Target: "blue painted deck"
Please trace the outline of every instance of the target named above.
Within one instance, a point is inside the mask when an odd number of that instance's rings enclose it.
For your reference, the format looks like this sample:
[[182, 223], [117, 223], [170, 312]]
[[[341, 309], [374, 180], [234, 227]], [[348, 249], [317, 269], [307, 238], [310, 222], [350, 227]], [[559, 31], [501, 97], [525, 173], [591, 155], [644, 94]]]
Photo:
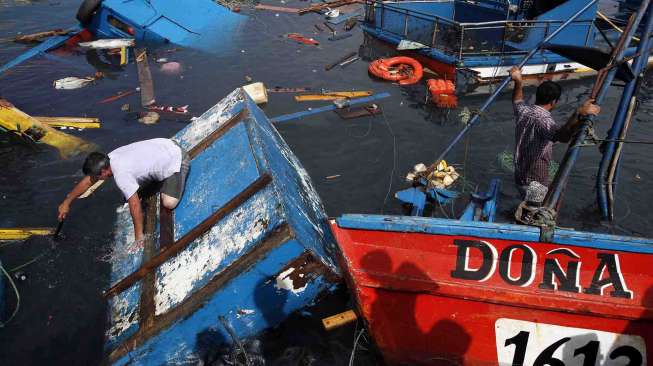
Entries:
[[76, 28], [75, 31], [70, 35], [58, 36], [54, 36], [49, 38], [45, 40], [41, 43], [31, 48], [4, 65], [0, 66], [0, 74], [1, 74], [14, 67], [32, 58], [45, 53], [50, 50], [60, 46], [64, 43], [77, 32]]
[[[363, 27], [364, 31], [382, 40], [395, 45], [405, 39], [421, 43], [430, 47], [419, 52], [438, 61], [460, 67], [504, 66], [517, 64], [525, 54], [556, 29], [572, 14], [583, 8], [587, 4], [587, 0], [570, 0], [532, 19], [528, 26], [524, 22], [527, 15], [525, 11], [508, 12], [508, 2], [485, 0], [472, 3], [456, 0], [450, 1], [401, 1], [367, 2], [366, 7], [366, 18]], [[592, 46], [597, 32], [593, 25], [597, 7], [596, 3], [587, 10], [569, 26], [553, 39], [550, 43], [580, 46]], [[527, 65], [537, 65], [570, 61], [547, 50], [538, 54], [529, 61]]]
[[[190, 150], [219, 129], [224, 133], [192, 160], [186, 188], [180, 204], [174, 212], [174, 236], [176, 241], [267, 173], [273, 179], [181, 251], [167, 260], [154, 271], [154, 325], [141, 324], [141, 280], [109, 300], [109, 326], [106, 346], [110, 363], [118, 365], [155, 365], [198, 361], [202, 356], [202, 340], [208, 338], [215, 344], [232, 341], [217, 317], [224, 316], [239, 337], [247, 337], [277, 325], [291, 313], [311, 304], [319, 293], [333, 289], [333, 275], [340, 276], [334, 261], [336, 245], [328, 227], [323, 207], [305, 171], [265, 115], [241, 89], [237, 89], [174, 137], [185, 149]], [[111, 277], [113, 284], [138, 269], [142, 263], [142, 250], [130, 254], [125, 250], [133, 241], [131, 220], [127, 207], [118, 210]], [[188, 306], [196, 306], [193, 310], [156, 331], [152, 331], [173, 314]], [[268, 238], [286, 226], [291, 235], [280, 243], [270, 245]], [[131, 345], [135, 339], [136, 345], [125, 352], [124, 345]], [[205, 297], [197, 304], [198, 293]], [[215, 289], [206, 294], [207, 288]]]
[[[134, 38], [140, 41], [159, 43], [171, 43], [214, 53], [220, 52], [225, 46], [229, 44], [235, 30], [248, 18], [237, 14], [211, 0], [187, 0], [182, 3], [169, 0], [152, 2], [143, 0], [124, 1], [120, 0], [104, 0], [100, 8], [87, 27], [100, 38]], [[133, 30], [133, 35], [125, 31], [128, 26]], [[115, 24], [123, 24], [127, 26], [119, 26]]]

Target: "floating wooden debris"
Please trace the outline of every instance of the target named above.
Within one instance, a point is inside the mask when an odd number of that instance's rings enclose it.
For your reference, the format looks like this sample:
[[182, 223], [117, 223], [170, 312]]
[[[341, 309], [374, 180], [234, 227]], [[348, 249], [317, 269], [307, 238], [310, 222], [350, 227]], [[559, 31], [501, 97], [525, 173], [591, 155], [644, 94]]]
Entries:
[[355, 56], [350, 59], [346, 60], [339, 64], [340, 67], [343, 68], [359, 60], [360, 58], [359, 56]]
[[67, 127], [87, 129], [88, 128], [100, 128], [100, 122], [99, 118], [72, 117], [56, 117], [34, 116], [33, 118], [37, 119], [42, 123], [46, 124], [52, 127]]
[[350, 4], [357, 2], [357, 0], [339, 0], [337, 1], [327, 2], [320, 4], [313, 5], [298, 10], [298, 14], [301, 15], [311, 12], [318, 12], [322, 10], [326, 10], [327, 8], [331, 9]]
[[[300, 118], [311, 115], [342, 108], [344, 107], [336, 105], [335, 100], [332, 104], [320, 107], [302, 111], [279, 116], [269, 119], [274, 123], [279, 123], [288, 121]], [[352, 105], [370, 102], [376, 100], [389, 97], [390, 93], [385, 92], [377, 94], [367, 97], [358, 98], [345, 101], [347, 106]]]
[[346, 120], [351, 119], [368, 116], [373, 116], [382, 112], [382, 110], [377, 104], [372, 104], [367, 106], [357, 108], [349, 109], [338, 109], [334, 111], [341, 118]]
[[292, 13], [297, 13], [301, 10], [297, 8], [282, 7], [260, 4], [259, 4], [254, 7], [254, 9], [259, 10], [268, 10], [277, 12]]
[[321, 94], [314, 94], [294, 96], [296, 101], [308, 101], [329, 100], [333, 100], [345, 98], [351, 98], [366, 97], [372, 95], [372, 91], [345, 91], [341, 92], [328, 92]]
[[71, 30], [58, 29], [49, 31], [39, 32], [31, 34], [18, 36], [14, 38], [13, 42], [24, 43], [29, 43], [38, 42], [45, 38], [56, 36], [62, 36], [71, 33]]
[[291, 93], [304, 92], [308, 92], [312, 90], [311, 88], [289, 88], [276, 86], [276, 87], [266, 89], [268, 93]]
[[0, 240], [24, 240], [29, 238], [32, 236], [45, 236], [54, 234], [54, 229], [50, 228], [0, 228]]
[[355, 312], [350, 310], [322, 319], [323, 327], [328, 331], [350, 323], [357, 320], [357, 316]]
[[143, 107], [150, 105], [155, 103], [155, 101], [152, 78], [147, 58], [146, 48], [140, 48], [135, 50], [135, 54], [136, 58], [141, 95], [141, 103]]
[[90, 187], [83, 193], [77, 198], [80, 199], [86, 198], [93, 194], [106, 180], [99, 180]]
[[340, 58], [336, 61], [325, 66], [325, 71], [328, 71], [337, 66], [343, 62], [357, 55], [359, 53], [355, 52], [350, 52], [345, 56]]

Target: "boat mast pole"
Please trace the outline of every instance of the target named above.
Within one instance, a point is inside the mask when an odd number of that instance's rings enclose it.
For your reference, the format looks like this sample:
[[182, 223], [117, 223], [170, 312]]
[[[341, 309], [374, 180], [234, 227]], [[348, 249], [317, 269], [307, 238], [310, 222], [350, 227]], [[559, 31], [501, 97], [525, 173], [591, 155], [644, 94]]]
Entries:
[[[534, 215], [533, 223], [543, 228], [540, 237], [540, 241], [551, 241], [556, 222], [557, 212], [562, 196], [572, 170], [581, 148], [593, 124], [595, 116], [591, 115], [583, 118], [579, 131], [571, 141], [549, 190], [544, 200], [543, 205]], [[618, 70], [617, 64], [623, 61], [624, 53], [644, 15], [645, 11], [651, 0], [643, 0], [638, 12], [632, 15], [624, 32], [620, 38], [606, 67], [599, 71], [592, 95], [597, 105], [601, 104]]]
[[608, 168], [617, 170], [612, 165], [620, 159], [621, 154], [621, 150], [616, 148], [619, 143], [615, 142], [624, 131], [624, 126], [627, 118], [632, 118], [632, 114], [628, 113], [646, 68], [651, 50], [652, 43], [650, 39], [650, 34], [653, 30], [653, 16], [649, 16], [646, 23], [642, 37], [636, 51], [637, 56], [633, 62], [633, 71], [635, 78], [627, 83], [624, 89], [616, 114], [615, 119], [611, 128], [608, 132], [605, 145], [596, 179], [597, 197], [597, 201], [603, 219], [612, 221], [614, 218], [614, 203], [612, 199], [608, 197], [608, 185], [613, 185], [616, 179], [609, 177], [615, 172], [609, 172]]
[[[491, 95], [487, 99], [466, 125], [450, 143], [438, 157], [436, 160], [435, 166], [446, 157], [446, 156], [452, 149], [471, 129], [475, 125], [480, 121], [480, 116], [494, 101], [511, 80], [510, 74], [508, 75]], [[545, 38], [534, 48], [516, 65], [518, 68], [522, 68], [540, 49], [543, 45], [547, 43], [556, 36], [570, 24], [598, 1], [599, 0], [590, 0], [587, 4], [568, 19], [558, 28]]]

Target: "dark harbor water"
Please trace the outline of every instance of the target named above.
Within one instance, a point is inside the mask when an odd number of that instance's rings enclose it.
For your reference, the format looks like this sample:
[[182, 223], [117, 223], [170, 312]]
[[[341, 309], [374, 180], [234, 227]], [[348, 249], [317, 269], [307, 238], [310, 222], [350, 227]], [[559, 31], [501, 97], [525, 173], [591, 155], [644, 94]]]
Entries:
[[[308, 87], [314, 89], [387, 91], [393, 96], [378, 102], [384, 113], [372, 118], [345, 120], [330, 112], [280, 124], [278, 130], [307, 169], [330, 217], [348, 213], [401, 213], [401, 207], [393, 197], [395, 191], [407, 187], [403, 177], [417, 163], [430, 164], [462, 126], [458, 113], [465, 107], [473, 110], [482, 104], [484, 96], [460, 96], [458, 109], [446, 114], [427, 103], [424, 84], [406, 88], [369, 78], [366, 59], [326, 72], [324, 66], [355, 50], [366, 56], [385, 52], [367, 43], [360, 28], [353, 29], [353, 37], [333, 42], [313, 27], [324, 19], [315, 13], [301, 16], [242, 8], [248, 20], [232, 34], [225, 47], [211, 54], [171, 46], [148, 49], [153, 55], [182, 63], [183, 71], [178, 75], [163, 74], [156, 63], [151, 62], [157, 102], [162, 105], [188, 105], [192, 116], [199, 116], [234, 89], [251, 81], [262, 81], [269, 87]], [[20, 310], [9, 326], [0, 330], [0, 365], [91, 365], [101, 360], [107, 306], [100, 292], [109, 286], [110, 265], [105, 261], [112, 235], [116, 208], [123, 203], [117, 187], [109, 182], [90, 198], [75, 203], [64, 227], [63, 241], [35, 237], [22, 243], [0, 244], [0, 259], [8, 270], [37, 259], [22, 270], [28, 278], [17, 282], [21, 297]], [[39, 116], [85, 116], [101, 118], [103, 128], [69, 132], [97, 144], [104, 151], [147, 138], [172, 136], [187, 124], [189, 119], [165, 117], [156, 125], [141, 125], [120, 109], [127, 102], [137, 111], [141, 99], [137, 93], [112, 103], [98, 104], [101, 99], [139, 86], [135, 64], [118, 67], [104, 64], [90, 53], [60, 54], [58, 59], [37, 57], [0, 76], [0, 95], [28, 114]], [[34, 149], [4, 134], [0, 135], [0, 227], [55, 227], [57, 206], [81, 176], [82, 157], [62, 161], [51, 148]], [[566, 228], [653, 237], [653, 214], [649, 208], [653, 197], [653, 146], [644, 144], [626, 144], [622, 163], [615, 226], [602, 226], [596, 209], [594, 180], [600, 155], [596, 146], [583, 149], [566, 193], [559, 224]], [[490, 176], [502, 178], [501, 208], [507, 213], [518, 203], [511, 173], [501, 168], [497, 156], [513, 148], [514, 126], [510, 96], [507, 92], [489, 109], [480, 125], [447, 157], [464, 176], [468, 188], [485, 187]], [[310, 316], [297, 316], [270, 337], [265, 349], [271, 358], [278, 359], [288, 348], [287, 361], [278, 364], [315, 365], [348, 365], [357, 324], [328, 334], [320, 330], [319, 318], [351, 308], [343, 289]], [[79, 2], [67, 0], [29, 1], [0, 1], [0, 64], [5, 64], [30, 46], [10, 42], [16, 35], [72, 26]], [[648, 77], [642, 89], [642, 99], [628, 137], [634, 140], [651, 140], [653, 135], [653, 79]], [[589, 95], [592, 78], [565, 82], [561, 101], [552, 114], [560, 123]], [[269, 117], [321, 106], [329, 102], [295, 103], [294, 94], [272, 93], [263, 109]], [[93, 85], [76, 90], [54, 90], [52, 82], [63, 77], [92, 75], [98, 68], [107, 75]], [[597, 136], [604, 137], [622, 90], [614, 87], [606, 100], [596, 126]], [[282, 37], [294, 31], [321, 41], [318, 47], [299, 44]], [[355, 364], [374, 364], [372, 353], [364, 350], [357, 355]], [[308, 3], [291, 0], [284, 4], [275, 0], [271, 5], [300, 7]], [[559, 160], [566, 146], [555, 146], [555, 157]], [[601, 6], [612, 14], [617, 10], [613, 2]], [[527, 98], [535, 90], [526, 89]]]

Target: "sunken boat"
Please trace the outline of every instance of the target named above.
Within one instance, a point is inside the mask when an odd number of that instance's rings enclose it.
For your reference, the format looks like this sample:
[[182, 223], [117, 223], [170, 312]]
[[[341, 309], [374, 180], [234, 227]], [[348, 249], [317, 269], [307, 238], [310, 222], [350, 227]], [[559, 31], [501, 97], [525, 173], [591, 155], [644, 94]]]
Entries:
[[320, 294], [330, 291], [339, 280], [339, 271], [334, 261], [336, 247], [321, 202], [301, 165], [264, 114], [242, 89], [237, 89], [173, 137], [187, 151], [192, 160], [185, 190], [177, 209], [172, 212], [160, 208], [155, 194], [146, 200], [145, 219], [146, 241], [142, 248], [132, 248], [133, 234], [129, 211], [126, 207], [118, 209], [111, 265], [111, 287], [107, 290], [109, 326], [106, 335], [107, 362], [111, 364], [178, 364], [202, 359], [200, 340], [209, 338], [213, 344], [232, 343], [277, 325], [293, 312], [313, 303]]

